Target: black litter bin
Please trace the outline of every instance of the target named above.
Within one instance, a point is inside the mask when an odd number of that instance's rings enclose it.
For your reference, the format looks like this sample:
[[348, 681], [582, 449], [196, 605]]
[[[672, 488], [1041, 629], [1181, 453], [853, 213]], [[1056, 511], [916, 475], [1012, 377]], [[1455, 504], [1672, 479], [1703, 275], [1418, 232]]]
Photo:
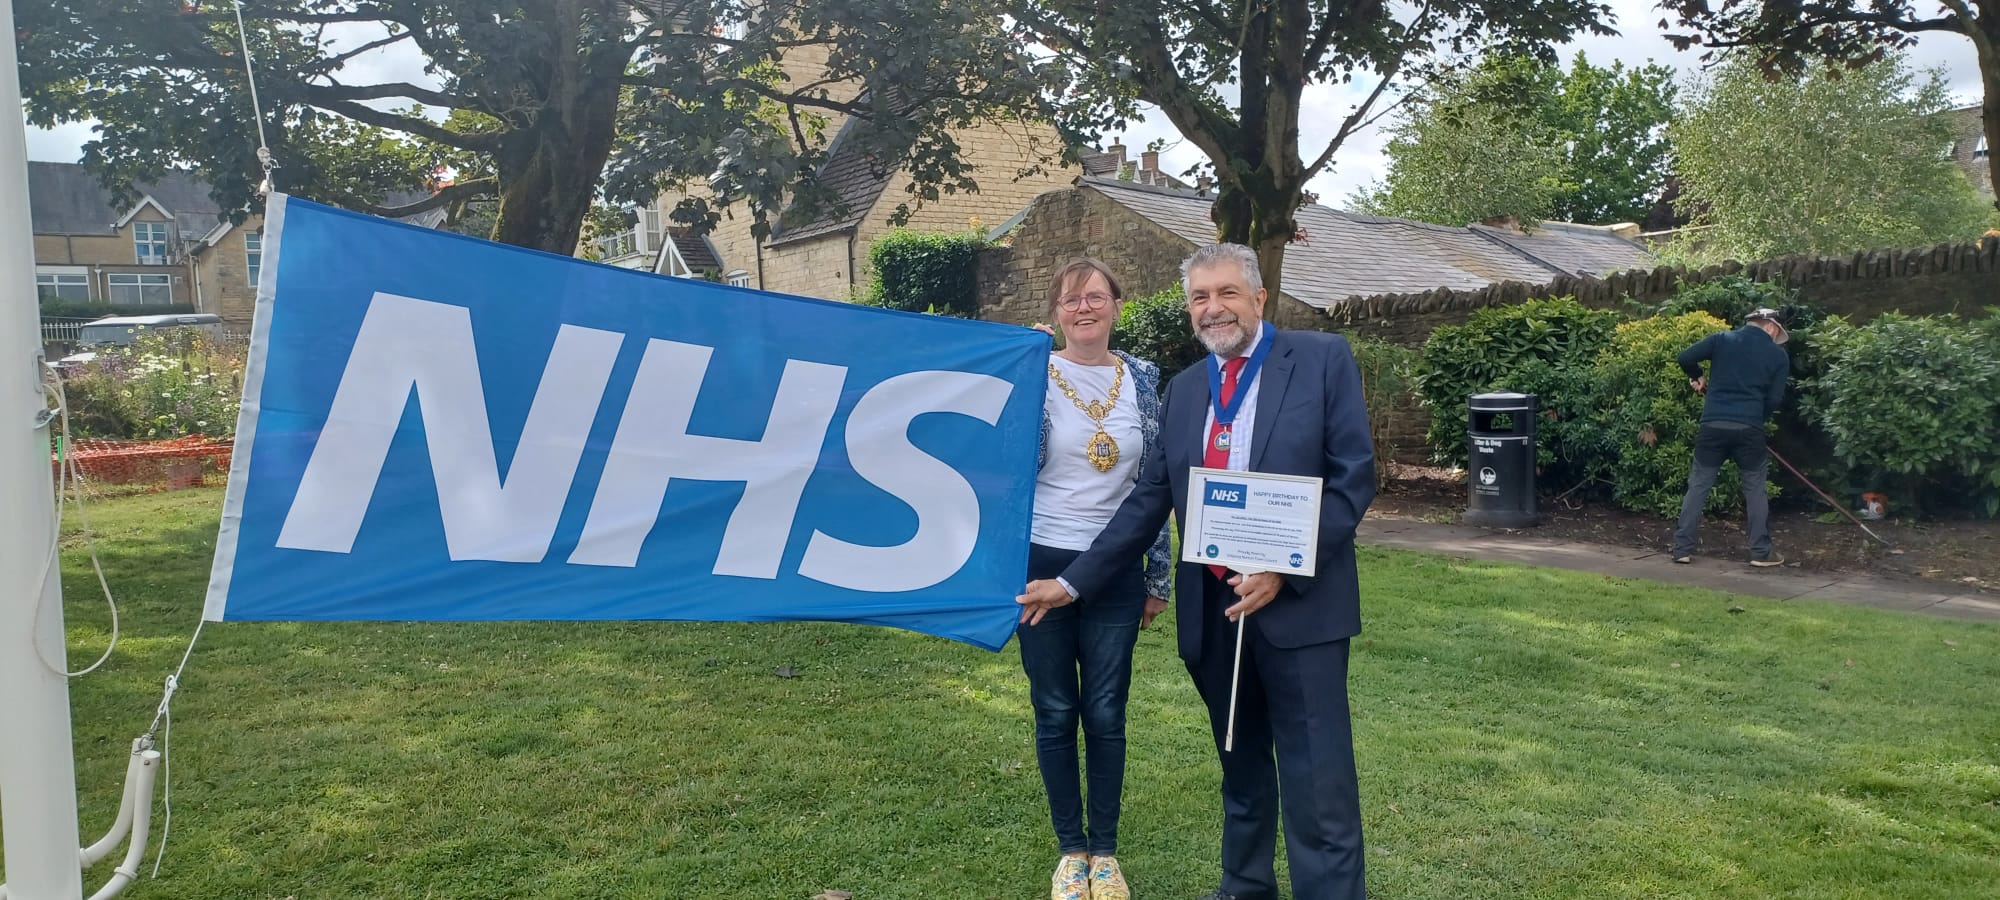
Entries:
[[1536, 423], [1539, 398], [1530, 394], [1504, 392], [1475, 395], [1469, 398], [1468, 449], [1469, 502], [1463, 521], [1467, 524], [1488, 527], [1519, 528], [1539, 525], [1536, 490]]

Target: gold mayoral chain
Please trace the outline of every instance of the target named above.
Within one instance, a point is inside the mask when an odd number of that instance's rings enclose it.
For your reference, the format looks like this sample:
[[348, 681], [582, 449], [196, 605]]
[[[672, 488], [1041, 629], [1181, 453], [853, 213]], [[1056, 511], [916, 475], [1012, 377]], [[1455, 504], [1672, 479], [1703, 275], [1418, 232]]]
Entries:
[[1120, 455], [1119, 448], [1114, 438], [1104, 430], [1103, 423], [1113, 410], [1119, 397], [1124, 371], [1122, 359], [1114, 356], [1114, 381], [1105, 400], [1086, 403], [1079, 398], [1076, 392], [1052, 362], [1048, 367], [1048, 374], [1067, 398], [1098, 427], [1086, 443], [1085, 456], [1101, 472], [1109, 472], [1118, 462]]

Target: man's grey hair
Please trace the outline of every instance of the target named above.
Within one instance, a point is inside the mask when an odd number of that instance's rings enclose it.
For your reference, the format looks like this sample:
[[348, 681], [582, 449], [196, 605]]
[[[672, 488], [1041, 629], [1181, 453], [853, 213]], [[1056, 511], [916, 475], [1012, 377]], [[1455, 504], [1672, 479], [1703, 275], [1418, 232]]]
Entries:
[[1239, 266], [1248, 290], [1252, 294], [1263, 288], [1259, 261], [1255, 251], [1244, 245], [1233, 243], [1218, 243], [1201, 247], [1185, 260], [1181, 268], [1184, 294], [1189, 288], [1189, 276], [1193, 270], [1233, 262]]

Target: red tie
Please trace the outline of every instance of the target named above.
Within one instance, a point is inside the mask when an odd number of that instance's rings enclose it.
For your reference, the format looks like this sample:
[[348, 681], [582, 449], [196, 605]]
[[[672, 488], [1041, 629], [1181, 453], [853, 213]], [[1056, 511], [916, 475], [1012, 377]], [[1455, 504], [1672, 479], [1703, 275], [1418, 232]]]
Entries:
[[[1218, 442], [1218, 437], [1231, 431], [1231, 427], [1216, 419], [1209, 427], [1205, 448], [1203, 464], [1206, 468], [1227, 469], [1230, 455], [1227, 442]], [[1232, 398], [1237, 388], [1237, 378], [1247, 359], [1240, 356], [1224, 362], [1219, 405], [1227, 404]], [[1217, 579], [1226, 581], [1228, 569], [1219, 565], [1209, 565], [1210, 569]]]

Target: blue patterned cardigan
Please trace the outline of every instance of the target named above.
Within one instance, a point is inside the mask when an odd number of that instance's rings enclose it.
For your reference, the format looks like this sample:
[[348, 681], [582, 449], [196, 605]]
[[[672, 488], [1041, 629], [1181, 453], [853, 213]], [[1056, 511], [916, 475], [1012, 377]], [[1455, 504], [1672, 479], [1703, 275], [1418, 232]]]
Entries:
[[[1150, 451], [1160, 437], [1162, 406], [1158, 389], [1159, 373], [1157, 366], [1120, 351], [1113, 351], [1132, 373], [1142, 426], [1141, 464], [1150, 457]], [[1173, 569], [1170, 546], [1170, 525], [1163, 526], [1157, 539], [1145, 554], [1145, 577], [1148, 596], [1164, 599], [1170, 599]], [[1052, 426], [1046, 405], [1042, 417], [1038, 467], [1046, 464], [1049, 434]]]

